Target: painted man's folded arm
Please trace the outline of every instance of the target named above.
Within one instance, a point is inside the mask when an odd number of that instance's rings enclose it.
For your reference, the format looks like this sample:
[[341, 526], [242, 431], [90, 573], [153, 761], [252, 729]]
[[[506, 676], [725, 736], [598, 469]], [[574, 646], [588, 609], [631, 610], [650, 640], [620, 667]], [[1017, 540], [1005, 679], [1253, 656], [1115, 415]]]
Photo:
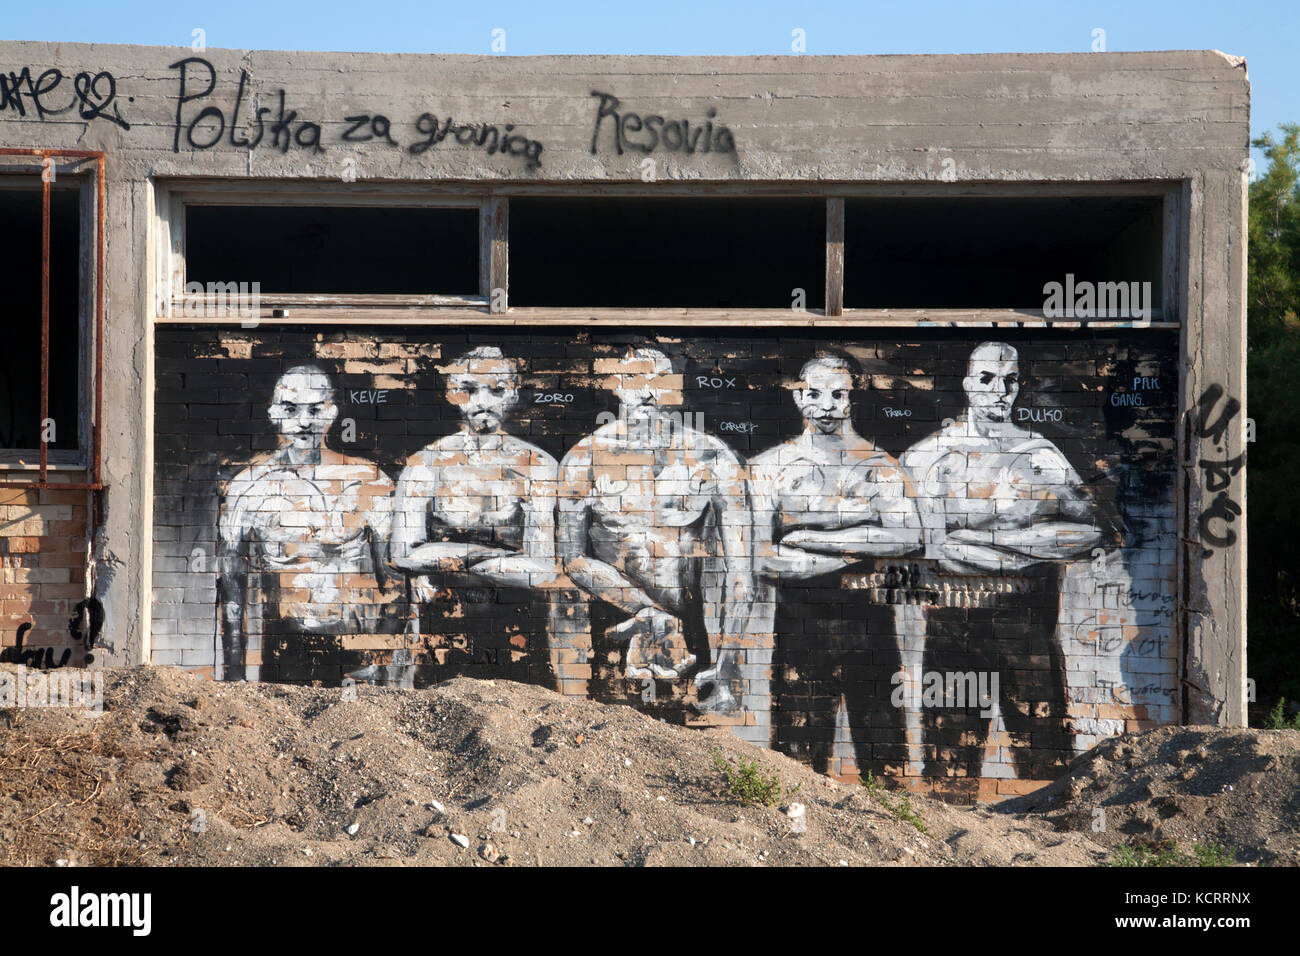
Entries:
[[633, 615], [650, 608], [672, 614], [656, 602], [645, 590], [637, 586], [613, 566], [601, 560], [584, 555], [577, 555], [563, 560], [563, 572], [581, 589]]
[[393, 562], [407, 573], [418, 574], [442, 573], [471, 570], [473, 565], [487, 560], [518, 555], [515, 551], [471, 542], [441, 541], [422, 544], [408, 551], [406, 555]]
[[555, 523], [557, 472], [554, 460], [535, 460], [530, 462], [530, 473], [522, 509], [524, 521], [521, 550], [486, 559], [474, 564], [471, 571], [497, 582], [513, 586], [538, 587], [554, 583], [559, 575], [556, 554], [556, 527]]
[[637, 586], [611, 565], [587, 554], [588, 526], [589, 519], [587, 503], [580, 497], [559, 499], [556, 539], [556, 551], [562, 571], [579, 588], [633, 615], [646, 608], [660, 608], [645, 590]]
[[524, 506], [524, 526], [521, 552], [499, 549], [501, 553], [472, 561], [469, 569], [475, 574], [502, 585], [522, 588], [541, 587], [555, 583], [559, 576], [555, 550], [555, 523], [554, 518], [555, 500], [552, 495], [541, 494], [529, 499]]
[[939, 548], [938, 557], [942, 567], [949, 572], [971, 574], [1014, 573], [1039, 563], [1040, 559], [1016, 552], [986, 545], [953, 541], [950, 539]]
[[[424, 466], [417, 470], [411, 466], [403, 471], [397, 483], [392, 506], [390, 542], [390, 560], [393, 566], [408, 574], [416, 575], [465, 571], [474, 563], [514, 552], [469, 541], [456, 541], [454, 532], [447, 535], [450, 540], [430, 540], [429, 525], [429, 505], [440, 480], [437, 468]], [[442, 524], [435, 519], [433, 524]]]
[[901, 527], [893, 528], [872, 524], [863, 524], [836, 529], [802, 529], [791, 532], [782, 539], [782, 544], [815, 553], [850, 558], [869, 556], [892, 556], [904, 554], [920, 546], [921, 542], [921, 531], [919, 527]]
[[1093, 525], [1073, 522], [1049, 521], [1036, 524], [1025, 528], [986, 530], [962, 529], [951, 532], [945, 542], [943, 555], [992, 570], [1016, 570], [1042, 561], [1071, 559], [1087, 553], [1102, 540], [1102, 532]]
[[783, 543], [774, 545], [769, 552], [760, 557], [760, 571], [768, 576], [790, 581], [815, 577], [847, 567], [851, 562], [845, 558], [831, 554], [814, 553]]

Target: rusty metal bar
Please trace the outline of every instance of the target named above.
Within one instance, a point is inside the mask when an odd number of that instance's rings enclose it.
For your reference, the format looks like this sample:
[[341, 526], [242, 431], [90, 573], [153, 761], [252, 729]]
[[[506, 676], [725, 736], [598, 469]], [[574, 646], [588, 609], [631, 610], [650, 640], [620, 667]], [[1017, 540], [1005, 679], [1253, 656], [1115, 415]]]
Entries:
[[95, 391], [91, 446], [90, 470], [93, 480], [88, 482], [48, 482], [48, 443], [44, 437], [44, 421], [48, 418], [50, 235], [51, 188], [48, 175], [42, 181], [42, 297], [41, 416], [42, 432], [38, 480], [0, 480], [0, 488], [46, 488], [95, 491], [102, 490], [103, 368], [103, 339], [105, 300], [106, 155], [103, 151], [0, 147], [0, 156], [29, 156], [44, 160], [55, 157], [70, 159], [92, 159], [96, 161], [96, 219], [94, 349], [94, 387]]
[[38, 481], [1, 481], [0, 488], [13, 488], [37, 490], [75, 490], [98, 491], [103, 489], [102, 485], [89, 482], [50, 482], [43, 485]]
[[50, 148], [2, 147], [0, 151], [0, 155], [13, 155], [43, 157], [47, 155], [69, 158], [78, 158], [89, 159], [102, 158], [105, 154], [101, 151], [74, 150]]
[[46, 425], [49, 409], [49, 345], [50, 279], [51, 177], [53, 160], [47, 156], [44, 160], [45, 165], [42, 172], [42, 228], [41, 315], [41, 352], [40, 369], [41, 385], [39, 422], [40, 432], [40, 480], [43, 486], [47, 481], [48, 455], [48, 440], [46, 436]]
[[104, 329], [104, 308], [106, 229], [106, 167], [105, 154], [101, 151], [96, 158], [97, 195], [96, 278], [95, 324], [95, 397], [94, 420], [92, 430], [93, 458], [93, 485], [97, 488], [102, 488], [101, 460], [102, 452], [101, 445], [103, 410], [102, 368]]

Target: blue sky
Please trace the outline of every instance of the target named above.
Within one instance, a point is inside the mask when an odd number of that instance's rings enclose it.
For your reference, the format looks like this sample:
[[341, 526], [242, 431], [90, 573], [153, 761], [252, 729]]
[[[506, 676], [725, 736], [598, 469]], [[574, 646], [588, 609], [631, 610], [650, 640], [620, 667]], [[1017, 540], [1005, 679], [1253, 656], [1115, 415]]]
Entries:
[[1300, 0], [1181, 0], [962, 2], [955, 0], [858, 0], [854, 2], [768, 2], [707, 3], [702, 0], [609, 0], [602, 2], [443, 2], [328, 0], [306, 3], [273, 0], [188, 3], [175, 0], [141, 0], [112, 4], [74, 0], [54, 4], [7, 1], [0, 38], [190, 46], [194, 29], [203, 29], [208, 47], [397, 52], [490, 53], [493, 29], [505, 29], [506, 54], [746, 54], [791, 52], [791, 30], [804, 29], [808, 54], [872, 54], [1090, 51], [1099, 27], [1109, 51], [1213, 48], [1246, 57], [1252, 86], [1252, 131], [1255, 136], [1286, 121], [1300, 121]]

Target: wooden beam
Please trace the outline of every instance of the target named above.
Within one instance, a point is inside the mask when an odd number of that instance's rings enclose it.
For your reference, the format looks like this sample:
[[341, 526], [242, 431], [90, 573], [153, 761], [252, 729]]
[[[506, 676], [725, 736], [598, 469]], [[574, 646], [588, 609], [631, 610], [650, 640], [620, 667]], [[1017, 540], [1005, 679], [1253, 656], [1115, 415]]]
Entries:
[[181, 183], [171, 180], [185, 205], [263, 205], [445, 207], [470, 206], [489, 196], [516, 196], [567, 198], [598, 196], [629, 198], [654, 197], [727, 197], [798, 198], [832, 196], [851, 198], [987, 198], [1162, 197], [1168, 190], [1168, 180], [1142, 180], [1002, 182], [984, 180], [946, 184], [919, 181], [894, 183], [833, 181], [765, 180], [658, 182], [652, 184], [583, 179], [558, 182], [471, 180], [360, 182], [340, 188], [335, 181], [274, 180], [264, 184], [188, 176]]
[[[315, 324], [400, 325], [420, 326], [443, 325], [495, 325], [519, 327], [575, 326], [643, 328], [677, 327], [797, 328], [801, 327], [888, 328], [951, 328], [976, 327], [1087, 329], [1177, 329], [1178, 324], [1161, 321], [1159, 312], [1154, 310], [1152, 320], [1046, 320], [1041, 311], [1004, 309], [904, 310], [846, 310], [839, 316], [827, 316], [822, 309], [799, 313], [788, 309], [736, 309], [672, 308], [642, 309], [595, 308], [509, 308], [505, 313], [491, 313], [487, 307], [412, 307], [396, 308], [337, 306], [295, 308], [286, 316], [272, 316], [270, 308], [263, 308], [257, 320], [260, 326]], [[236, 315], [201, 319], [159, 315], [154, 320], [159, 324], [235, 325], [248, 320]]]
[[489, 311], [494, 309], [494, 298], [503, 292], [507, 298], [504, 306], [508, 307], [508, 232], [509, 200], [503, 197], [494, 197], [487, 200], [484, 205], [485, 231], [488, 236], [488, 266], [487, 273], [488, 283], [487, 294]]
[[844, 254], [845, 200], [840, 197], [829, 197], [826, 201], [826, 262], [825, 285], [825, 315], [830, 316], [839, 316], [843, 314], [844, 298]]
[[1181, 188], [1172, 188], [1163, 196], [1162, 225], [1162, 281], [1160, 307], [1163, 314], [1168, 320], [1176, 321], [1181, 314], [1178, 305], [1180, 295], [1179, 286], [1180, 239], [1183, 219], [1180, 208], [1181, 200]]

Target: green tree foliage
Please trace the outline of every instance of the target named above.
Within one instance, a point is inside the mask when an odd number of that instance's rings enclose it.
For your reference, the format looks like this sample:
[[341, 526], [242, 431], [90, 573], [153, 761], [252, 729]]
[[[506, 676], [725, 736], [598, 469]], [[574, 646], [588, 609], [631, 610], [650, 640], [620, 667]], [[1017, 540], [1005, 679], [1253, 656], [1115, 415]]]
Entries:
[[1295, 335], [1300, 314], [1300, 141], [1300, 124], [1282, 124], [1280, 141], [1267, 133], [1251, 143], [1264, 152], [1269, 168], [1249, 186], [1248, 242], [1248, 317], [1250, 344], [1252, 348], [1267, 346]]
[[1264, 152], [1268, 168], [1249, 186], [1248, 243], [1248, 410], [1256, 425], [1256, 440], [1248, 450], [1249, 552], [1249, 671], [1257, 683], [1258, 703], [1263, 711], [1279, 696], [1300, 700], [1300, 497], [1296, 491], [1300, 478], [1300, 306], [1300, 124], [1282, 124], [1279, 139], [1268, 133], [1251, 143]]

